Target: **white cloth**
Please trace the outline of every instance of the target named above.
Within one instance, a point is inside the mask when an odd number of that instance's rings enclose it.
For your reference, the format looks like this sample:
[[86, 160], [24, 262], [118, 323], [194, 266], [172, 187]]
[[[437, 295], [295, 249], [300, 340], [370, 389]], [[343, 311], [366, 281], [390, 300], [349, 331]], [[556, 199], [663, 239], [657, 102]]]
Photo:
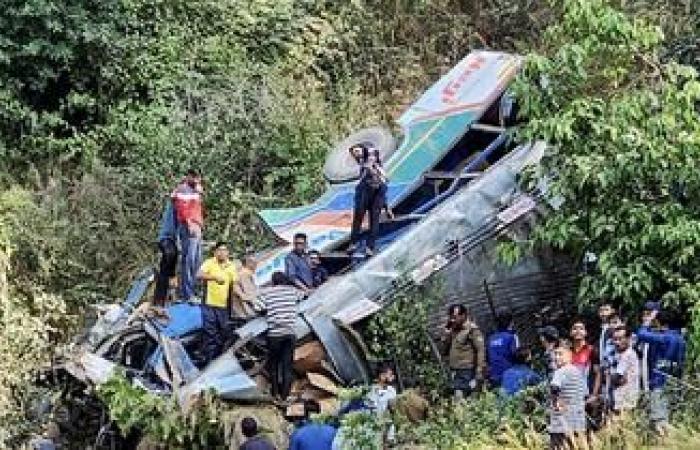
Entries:
[[614, 355], [614, 366], [611, 373], [624, 376], [625, 382], [623, 385], [613, 388], [613, 395], [614, 407], [615, 411], [634, 409], [637, 405], [639, 397], [640, 385], [640, 380], [639, 359], [635, 351], [631, 347], [621, 353], [616, 351]]
[[382, 414], [388, 411], [390, 405], [397, 397], [397, 393], [393, 386], [389, 386], [383, 387], [379, 385], [373, 385], [366, 397], [370, 407], [378, 414]]

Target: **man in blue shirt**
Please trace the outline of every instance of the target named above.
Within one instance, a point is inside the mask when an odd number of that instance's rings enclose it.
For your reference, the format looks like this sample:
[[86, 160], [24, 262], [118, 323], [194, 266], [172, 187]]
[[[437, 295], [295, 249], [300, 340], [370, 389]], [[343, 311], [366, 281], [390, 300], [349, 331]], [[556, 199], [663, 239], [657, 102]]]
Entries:
[[520, 347], [515, 351], [514, 358], [514, 365], [502, 373], [502, 382], [501, 386], [504, 392], [508, 396], [512, 396], [524, 389], [528, 387], [540, 384], [544, 380], [541, 376], [532, 370], [530, 366], [531, 358], [531, 350], [527, 347]]
[[503, 372], [512, 366], [515, 352], [519, 345], [518, 338], [514, 330], [512, 329], [513, 323], [512, 315], [506, 311], [501, 311], [496, 318], [496, 323], [498, 331], [490, 335], [487, 340], [487, 347], [489, 376], [492, 386], [500, 386]]
[[313, 287], [316, 288], [320, 286], [326, 282], [328, 278], [328, 272], [322, 263], [320, 257], [320, 253], [316, 250], [311, 250], [309, 253], [309, 261], [312, 272], [313, 283]]
[[164, 306], [168, 298], [168, 294], [170, 283], [170, 279], [175, 276], [178, 258], [177, 233], [178, 223], [172, 200], [168, 199], [162, 215], [159, 232], [157, 240], [161, 256], [159, 268], [156, 278], [156, 282], [153, 303], [158, 306]]
[[320, 407], [317, 401], [310, 399], [304, 401], [304, 419], [296, 430], [291, 434], [289, 450], [332, 450], [332, 446], [337, 430], [328, 424], [316, 423], [310, 420], [310, 415], [320, 413]]
[[[649, 345], [646, 354], [646, 365], [648, 372], [648, 387], [650, 391], [650, 418], [657, 431], [661, 434], [665, 434], [668, 423], [668, 403], [664, 393], [664, 389], [668, 375], [675, 377], [680, 377], [685, 362], [686, 342], [680, 331], [680, 322], [677, 315], [667, 311], [652, 310], [644, 316], [642, 325], [637, 332], [637, 338], [638, 342]], [[659, 330], [653, 330], [650, 325], [658, 317]]]
[[285, 275], [292, 281], [293, 285], [307, 294], [313, 289], [313, 276], [307, 253], [307, 236], [302, 233], [296, 233], [293, 239], [293, 250], [285, 258]]

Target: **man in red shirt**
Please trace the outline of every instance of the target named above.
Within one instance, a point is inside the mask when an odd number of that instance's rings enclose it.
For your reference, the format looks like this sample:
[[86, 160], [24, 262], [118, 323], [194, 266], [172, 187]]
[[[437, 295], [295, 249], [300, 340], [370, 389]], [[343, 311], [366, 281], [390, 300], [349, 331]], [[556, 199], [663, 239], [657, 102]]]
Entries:
[[572, 359], [571, 363], [579, 369], [584, 377], [587, 385], [586, 400], [586, 409], [589, 416], [597, 419], [601, 419], [602, 409], [602, 404], [600, 400], [601, 386], [602, 378], [600, 366], [600, 358], [597, 346], [591, 344], [587, 342], [587, 331], [585, 323], [581, 319], [576, 319], [572, 324], [570, 331], [570, 337], [572, 341]]
[[196, 170], [190, 169], [183, 180], [171, 194], [178, 224], [178, 231], [181, 247], [181, 270], [180, 287], [182, 300], [187, 301], [195, 299], [195, 286], [197, 274], [202, 261], [202, 235], [204, 223], [203, 218], [203, 193], [201, 176]]

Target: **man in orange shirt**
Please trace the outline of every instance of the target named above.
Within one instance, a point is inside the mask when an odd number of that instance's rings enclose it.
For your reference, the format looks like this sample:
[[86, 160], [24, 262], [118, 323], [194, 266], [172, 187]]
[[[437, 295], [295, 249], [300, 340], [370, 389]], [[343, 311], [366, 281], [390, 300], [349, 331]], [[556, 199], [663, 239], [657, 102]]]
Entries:
[[189, 301], [195, 299], [195, 289], [196, 277], [202, 258], [202, 235], [204, 223], [203, 218], [203, 193], [201, 176], [196, 170], [190, 169], [183, 181], [175, 189], [171, 195], [178, 225], [178, 232], [181, 248], [181, 271], [180, 284], [182, 300]]

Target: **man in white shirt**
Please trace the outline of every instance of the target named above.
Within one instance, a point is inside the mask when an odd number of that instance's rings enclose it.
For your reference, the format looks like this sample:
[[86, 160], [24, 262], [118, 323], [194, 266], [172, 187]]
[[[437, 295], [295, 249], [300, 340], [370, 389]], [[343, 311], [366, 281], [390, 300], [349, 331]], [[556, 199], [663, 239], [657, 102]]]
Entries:
[[620, 326], [613, 330], [612, 338], [615, 348], [612, 366], [610, 369], [610, 378], [613, 391], [613, 410], [616, 414], [636, 408], [639, 396], [640, 382], [639, 357], [631, 345], [631, 331], [625, 326]]
[[[397, 397], [397, 393], [392, 384], [395, 380], [395, 375], [393, 367], [388, 364], [382, 364], [377, 371], [377, 378], [376, 383], [371, 386], [369, 391], [364, 398], [364, 406], [379, 417], [388, 420], [388, 426], [383, 428], [382, 433], [376, 436], [378, 442], [383, 446], [387, 443], [395, 441], [395, 426], [391, 422], [389, 417], [390, 411]], [[347, 427], [344, 425], [339, 428], [334, 440], [332, 450], [344, 450], [352, 448], [356, 445], [347, 435]], [[366, 411], [365, 407], [356, 411]]]
[[374, 410], [377, 414], [383, 414], [389, 411], [390, 406], [395, 400], [398, 394], [392, 384], [395, 379], [395, 374], [392, 366], [388, 364], [380, 365], [378, 372], [377, 382], [371, 386], [370, 391], [367, 396], [367, 399], [370, 409]]

